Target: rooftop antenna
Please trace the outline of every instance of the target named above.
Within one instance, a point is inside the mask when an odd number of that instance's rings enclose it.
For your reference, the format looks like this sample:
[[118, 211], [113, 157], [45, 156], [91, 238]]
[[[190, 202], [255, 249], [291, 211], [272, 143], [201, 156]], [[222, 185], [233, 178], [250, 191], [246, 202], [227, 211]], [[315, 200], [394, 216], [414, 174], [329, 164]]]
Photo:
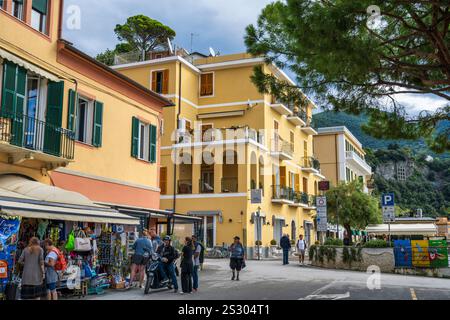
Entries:
[[194, 37], [199, 36], [199, 34], [192, 33], [190, 34], [191, 40], [191, 45], [190, 52], [192, 55], [193, 51], [193, 47]]
[[215, 51], [211, 46], [209, 49], [210, 54], [212, 57], [216, 57], [217, 55]]
[[171, 38], [167, 38], [168, 46], [171, 56], [172, 55], [174, 54], [174, 51], [171, 40], [169, 39]]

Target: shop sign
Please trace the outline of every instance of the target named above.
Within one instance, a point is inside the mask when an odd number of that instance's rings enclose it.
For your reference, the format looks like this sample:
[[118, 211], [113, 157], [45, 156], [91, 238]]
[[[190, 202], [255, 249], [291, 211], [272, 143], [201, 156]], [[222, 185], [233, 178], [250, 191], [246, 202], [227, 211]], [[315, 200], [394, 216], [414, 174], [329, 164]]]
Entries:
[[316, 199], [317, 223], [317, 231], [321, 232], [325, 232], [328, 230], [327, 209], [327, 199], [324, 195], [323, 197], [317, 197]]
[[319, 182], [318, 183], [318, 189], [321, 191], [328, 191], [330, 188], [330, 181], [321, 181]]
[[251, 204], [261, 204], [262, 202], [262, 189], [252, 189], [251, 192]]

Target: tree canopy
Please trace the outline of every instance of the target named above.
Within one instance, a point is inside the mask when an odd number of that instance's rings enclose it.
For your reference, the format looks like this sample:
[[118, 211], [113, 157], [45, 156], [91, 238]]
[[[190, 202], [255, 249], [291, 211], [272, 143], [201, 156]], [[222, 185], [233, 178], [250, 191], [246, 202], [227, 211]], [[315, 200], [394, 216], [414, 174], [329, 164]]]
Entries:
[[121, 24], [116, 25], [115, 30], [114, 30], [119, 40], [128, 44], [140, 52], [144, 52], [147, 53], [153, 50], [159, 46], [167, 44], [167, 39], [173, 40], [176, 35], [175, 31], [169, 27], [158, 21], [150, 18], [144, 15], [137, 15], [128, 18], [125, 24], [119, 25]]
[[357, 181], [354, 181], [349, 183], [342, 183], [326, 192], [328, 211], [328, 218], [330, 223], [336, 223], [339, 219], [339, 224], [344, 226], [348, 233], [351, 234], [351, 228], [364, 229], [370, 224], [376, 224], [381, 222], [381, 212], [378, 199], [371, 196], [363, 192], [362, 184]]
[[[323, 108], [346, 112], [358, 115], [364, 113], [370, 116], [369, 122], [362, 127], [365, 132], [379, 139], [406, 139], [415, 140], [424, 136], [433, 151], [443, 152], [450, 150], [450, 128], [438, 133], [434, 130], [438, 123], [450, 120], [450, 64], [449, 35], [450, 15], [448, 1], [396, 0], [370, 0], [352, 1], [330, 0], [287, 0], [273, 2], [264, 8], [256, 24], [247, 26], [245, 40], [248, 52], [254, 55], [264, 55], [269, 63], [273, 63], [281, 68], [290, 70], [296, 75], [298, 86], [279, 80], [274, 76], [265, 74], [261, 67], [255, 69], [253, 80], [261, 92], [271, 94], [281, 100], [289, 100], [301, 105], [308, 103], [301, 92], [314, 96], [315, 103]], [[432, 111], [413, 113], [410, 106], [399, 103], [399, 94], [425, 95], [446, 101], [445, 106]], [[376, 15], [373, 5], [380, 9], [381, 16]], [[369, 23], [375, 15], [376, 24]], [[423, 110], [431, 108], [424, 105]]]

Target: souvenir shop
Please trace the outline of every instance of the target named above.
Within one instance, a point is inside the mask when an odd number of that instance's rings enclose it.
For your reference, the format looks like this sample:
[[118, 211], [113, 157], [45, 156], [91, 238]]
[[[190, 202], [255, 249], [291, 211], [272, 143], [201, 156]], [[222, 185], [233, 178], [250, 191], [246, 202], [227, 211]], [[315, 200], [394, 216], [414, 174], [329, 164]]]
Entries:
[[[33, 204], [28, 202], [29, 208], [8, 208], [5, 204], [0, 198], [0, 299], [16, 299], [20, 296], [21, 266], [17, 263], [22, 251], [33, 236], [42, 240], [51, 239], [54, 245], [64, 253], [67, 263], [67, 268], [60, 273], [60, 280], [58, 284], [58, 290], [62, 296], [77, 296], [81, 297], [91, 294], [101, 294], [108, 288], [119, 290], [126, 288], [126, 280], [129, 275], [129, 264], [128, 257], [132, 254], [131, 250], [134, 242], [138, 237], [139, 219], [122, 214], [115, 210], [99, 206], [92, 207], [68, 206], [52, 206], [43, 211], [30, 210]], [[20, 204], [27, 206], [26, 202]]]

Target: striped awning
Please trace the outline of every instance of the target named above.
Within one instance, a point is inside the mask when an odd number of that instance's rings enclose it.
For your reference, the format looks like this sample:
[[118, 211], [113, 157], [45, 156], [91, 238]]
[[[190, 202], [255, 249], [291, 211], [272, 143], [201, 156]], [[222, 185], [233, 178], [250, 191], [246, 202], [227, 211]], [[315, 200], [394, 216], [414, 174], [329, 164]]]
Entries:
[[13, 54], [1, 48], [0, 49], [0, 57], [20, 66], [41, 76], [49, 80], [54, 82], [58, 82], [62, 80], [58, 78], [58, 77], [52, 74], [33, 64], [28, 62], [21, 58], [20, 58]]

